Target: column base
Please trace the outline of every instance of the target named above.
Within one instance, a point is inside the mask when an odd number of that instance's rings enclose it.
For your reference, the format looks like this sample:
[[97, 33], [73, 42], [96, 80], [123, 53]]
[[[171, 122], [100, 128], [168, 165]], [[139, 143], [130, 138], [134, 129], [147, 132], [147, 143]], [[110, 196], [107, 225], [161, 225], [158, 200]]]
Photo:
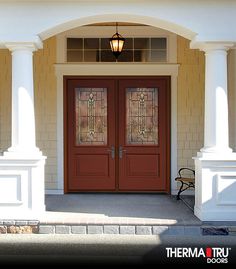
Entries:
[[7, 149], [8, 150], [4, 152], [3, 155], [7, 157], [13, 157], [13, 158], [17, 156], [17, 157], [22, 158], [30, 158], [28, 157], [35, 158], [43, 155], [41, 151], [37, 147], [29, 148], [28, 149], [25, 147], [11, 147]]
[[201, 153], [208, 153], [219, 154], [232, 153], [233, 150], [229, 147], [223, 147], [225, 148], [219, 147], [205, 147], [201, 149], [201, 151], [200, 149]]
[[10, 156], [6, 155], [0, 156], [0, 219], [38, 219], [41, 214], [45, 211], [45, 198], [44, 175], [45, 156], [28, 156], [26, 157], [21, 155], [11, 153]]
[[215, 154], [211, 153], [198, 153], [198, 156], [194, 158], [195, 160], [195, 204], [194, 213], [200, 220], [205, 221], [236, 221], [236, 153], [221, 154], [219, 153]]

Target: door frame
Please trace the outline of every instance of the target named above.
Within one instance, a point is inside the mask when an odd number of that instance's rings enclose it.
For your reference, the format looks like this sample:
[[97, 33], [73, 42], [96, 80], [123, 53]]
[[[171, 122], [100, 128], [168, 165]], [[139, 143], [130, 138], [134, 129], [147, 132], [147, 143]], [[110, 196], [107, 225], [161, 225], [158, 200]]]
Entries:
[[[171, 142], [171, 132], [170, 134], [171, 126], [171, 76], [63, 76], [63, 125], [64, 137], [63, 141], [64, 155], [64, 193], [69, 193], [68, 186], [68, 151], [67, 142], [68, 138], [67, 133], [68, 126], [67, 113], [68, 108], [67, 105], [68, 100], [67, 95], [67, 81], [73, 79], [95, 79], [100, 80], [109, 79], [113, 79], [118, 81], [120, 79], [142, 79], [146, 80], [151, 79], [162, 79], [166, 81], [167, 89], [166, 111], [167, 115], [166, 132], [167, 136], [166, 151], [166, 193], [170, 194], [171, 190], [171, 181], [170, 172], [171, 162], [170, 158]], [[139, 193], [143, 192], [146, 193], [163, 193], [163, 191], [134, 191], [132, 192]], [[118, 185], [118, 179], [117, 173], [116, 175], [116, 188], [115, 192], [123, 193], [127, 191], [121, 191], [117, 189]], [[115, 97], [117, 101], [118, 95], [118, 91], [115, 91]], [[116, 136], [116, 148], [118, 141], [118, 136]], [[116, 115], [116, 125], [118, 121], [118, 115]], [[80, 190], [79, 192], [88, 192], [86, 191]], [[117, 168], [115, 172], [118, 173], [118, 169]], [[117, 107], [117, 102], [115, 102], [115, 103]], [[97, 192], [102, 192], [100, 191], [94, 191]], [[114, 191], [110, 191], [111, 192], [115, 193]]]

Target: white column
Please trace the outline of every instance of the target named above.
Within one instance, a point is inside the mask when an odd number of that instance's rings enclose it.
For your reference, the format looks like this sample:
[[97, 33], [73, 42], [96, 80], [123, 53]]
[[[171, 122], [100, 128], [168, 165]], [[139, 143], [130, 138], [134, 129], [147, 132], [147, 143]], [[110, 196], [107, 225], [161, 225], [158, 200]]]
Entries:
[[9, 43], [5, 46], [12, 51], [12, 145], [0, 158], [0, 216], [5, 219], [38, 219], [41, 214], [45, 211], [45, 203], [44, 198], [45, 194], [44, 183], [44, 169], [46, 157], [42, 155], [41, 151], [36, 147], [35, 132], [34, 98], [33, 75], [33, 52], [36, 48], [34, 43]]
[[36, 147], [35, 130], [34, 96], [33, 75], [33, 52], [37, 48], [32, 44], [7, 44], [7, 47], [11, 50], [12, 54], [12, 146], [8, 149], [8, 153], [13, 153], [36, 154], [40, 153], [39, 149]]
[[232, 149], [229, 148], [228, 115], [227, 85], [227, 48], [221, 45], [208, 45], [203, 49], [205, 52], [206, 61], [205, 68], [205, 115], [204, 138], [204, 146], [201, 150], [201, 152], [212, 153], [221, 153], [232, 152]]
[[212, 44], [206, 43], [201, 45], [200, 48], [205, 51], [206, 60], [205, 69], [205, 113], [204, 146], [195, 158], [195, 202], [194, 213], [201, 221], [236, 221], [236, 155], [229, 147], [228, 114], [227, 79], [227, 49], [231, 44]]

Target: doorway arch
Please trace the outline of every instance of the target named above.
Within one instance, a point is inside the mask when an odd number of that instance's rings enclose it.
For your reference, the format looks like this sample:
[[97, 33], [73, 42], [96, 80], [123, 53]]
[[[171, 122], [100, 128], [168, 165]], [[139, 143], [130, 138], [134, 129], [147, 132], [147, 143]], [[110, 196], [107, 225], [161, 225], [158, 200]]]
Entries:
[[191, 40], [198, 34], [187, 28], [176, 23], [160, 19], [155, 17], [139, 15], [130, 13], [127, 14], [104, 14], [92, 16], [83, 17], [76, 19], [71, 20], [67, 20], [53, 26], [38, 34], [41, 39], [44, 40], [60, 33], [74, 28], [86, 25], [98, 23], [114, 22], [115, 21], [120, 22], [135, 23], [147, 25], [160, 28], [174, 33], [183, 37], [187, 39]]
[[[182, 36], [188, 39], [192, 39], [197, 35], [194, 32], [180, 25], [167, 21], [152, 17], [133, 14], [102, 14], [100, 15], [92, 16], [77, 18], [79, 19], [65, 21], [56, 25], [40, 33], [39, 36], [43, 40], [68, 30], [81, 26], [98, 23], [108, 23], [116, 21], [121, 22], [142, 24], [160, 28]], [[173, 179], [177, 169], [177, 85], [178, 65], [171, 65], [171, 64], [164, 67], [160, 65], [155, 67], [149, 69], [151, 73], [148, 75], [167, 75], [171, 76], [171, 142], [171, 185], [175, 184]], [[58, 137], [58, 176], [58, 185], [59, 193], [63, 193], [64, 187], [64, 175], [63, 166], [64, 162], [63, 158], [64, 154], [59, 148], [63, 148], [63, 107], [63, 87], [62, 83], [63, 79], [63, 75], [89, 75], [80, 68], [75, 68], [73, 72], [77, 73], [67, 73], [62, 71], [61, 66], [56, 66], [57, 81], [58, 89], [58, 99], [59, 117], [57, 117], [58, 127], [57, 125]], [[147, 73], [143, 74], [141, 69], [140, 71], [140, 75], [147, 75]], [[126, 75], [126, 73], [122, 72], [118, 75]], [[100, 69], [99, 73], [101, 73], [103, 69]], [[111, 75], [109, 74], [103, 73], [103, 75]], [[95, 67], [89, 66], [93, 69]]]

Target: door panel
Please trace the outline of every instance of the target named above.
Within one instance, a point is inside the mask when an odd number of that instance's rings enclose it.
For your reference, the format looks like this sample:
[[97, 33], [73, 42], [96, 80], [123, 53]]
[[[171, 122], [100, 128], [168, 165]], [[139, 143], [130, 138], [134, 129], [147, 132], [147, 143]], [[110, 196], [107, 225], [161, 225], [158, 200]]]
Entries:
[[91, 191], [168, 191], [169, 179], [169, 77], [159, 77], [155, 78], [91, 78], [66, 78], [65, 91], [65, 112], [66, 124], [65, 130], [66, 138], [65, 148], [67, 169], [66, 173], [67, 179], [66, 184], [68, 192]]
[[94, 176], [104, 176], [108, 177], [109, 175], [109, 160], [110, 156], [106, 154], [107, 155], [98, 154], [100, 155], [78, 155], [76, 159], [76, 176], [80, 177], [81, 176], [87, 176], [85, 177]]
[[68, 144], [68, 191], [89, 190], [115, 190], [115, 159], [111, 150], [115, 144], [115, 122], [114, 118], [115, 112], [115, 97], [114, 99], [115, 84], [114, 80], [102, 80], [74, 79], [67, 80], [68, 110], [67, 118]]
[[[137, 177], [142, 176], [148, 177], [149, 176], [159, 176], [159, 155], [144, 155], [146, 154], [140, 155], [135, 155], [127, 154], [126, 157], [126, 162], [127, 168], [126, 166], [127, 171], [126, 172], [128, 176], [133, 176]], [[143, 162], [143, 160], [144, 159], [147, 161]]]
[[126, 105], [119, 108], [119, 144], [120, 148], [119, 169], [119, 189], [132, 191], [136, 190], [149, 191], [155, 191], [166, 190], [167, 186], [167, 173], [166, 175], [167, 163], [167, 121], [168, 115], [167, 111], [168, 107], [166, 102], [167, 98], [167, 89], [166, 80], [156, 79], [145, 79], [127, 80], [119, 80], [119, 103]]

